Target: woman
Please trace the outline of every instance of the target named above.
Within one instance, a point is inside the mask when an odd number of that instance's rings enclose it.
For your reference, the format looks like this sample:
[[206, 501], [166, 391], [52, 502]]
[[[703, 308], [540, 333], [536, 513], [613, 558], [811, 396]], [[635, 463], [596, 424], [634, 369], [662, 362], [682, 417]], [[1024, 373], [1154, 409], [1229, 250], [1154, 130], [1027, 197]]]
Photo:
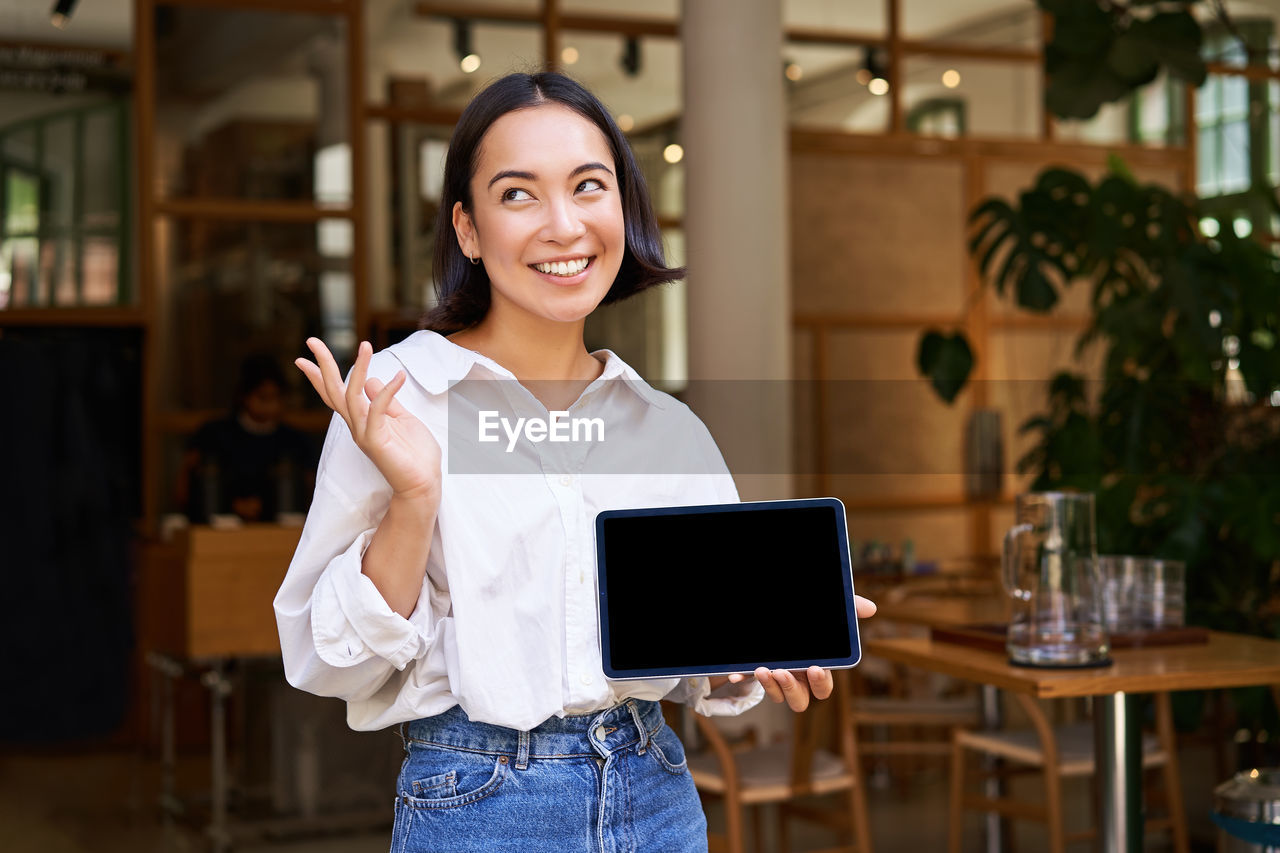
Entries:
[[[754, 677], [606, 682], [597, 646], [591, 518], [605, 508], [737, 501], [732, 480], [707, 430], [685, 406], [653, 390], [613, 353], [585, 350], [583, 324], [595, 307], [684, 274], [666, 266], [647, 191], [625, 139], [599, 101], [567, 76], [546, 74], [505, 76], [477, 96], [458, 122], [446, 161], [436, 261], [441, 302], [427, 319], [428, 330], [375, 355], [362, 343], [347, 384], [321, 342], [308, 341], [317, 361], [297, 363], [337, 415], [326, 443], [311, 514], [276, 605], [287, 677], [303, 690], [346, 698], [352, 728], [375, 729], [402, 722], [408, 754], [399, 780], [393, 850], [706, 850], [705, 822], [678, 738], [663, 726], [657, 699], [686, 702], [702, 713], [738, 714], [766, 695], [797, 710], [832, 691], [831, 675], [817, 667], [797, 674], [760, 668]], [[605, 440], [558, 445], [518, 432], [492, 446], [474, 430], [490, 403], [527, 419], [564, 412], [602, 421]], [[667, 601], [674, 591], [656, 590], [655, 631], [715, 603]]]

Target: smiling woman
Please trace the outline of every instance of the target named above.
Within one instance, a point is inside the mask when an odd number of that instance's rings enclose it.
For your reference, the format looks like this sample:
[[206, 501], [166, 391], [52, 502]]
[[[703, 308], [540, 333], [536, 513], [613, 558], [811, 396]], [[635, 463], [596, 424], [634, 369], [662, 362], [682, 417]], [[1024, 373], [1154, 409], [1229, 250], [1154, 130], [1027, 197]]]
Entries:
[[[376, 355], [363, 343], [346, 383], [322, 342], [308, 341], [317, 362], [297, 362], [335, 413], [302, 540], [275, 602], [287, 677], [302, 690], [345, 698], [354, 729], [403, 725], [407, 754], [398, 782], [393, 850], [602, 850], [705, 851], [705, 818], [677, 736], [664, 726], [658, 700], [684, 702], [705, 714], [738, 714], [766, 695], [797, 710], [833, 691], [831, 674], [817, 667], [793, 673], [763, 669], [727, 677], [607, 681], [598, 637], [592, 520], [599, 510], [738, 502], [733, 479], [705, 426], [686, 406], [649, 386], [612, 352], [585, 349], [584, 320], [599, 306], [684, 275], [664, 262], [657, 224], [632, 153], [602, 104], [569, 77], [549, 73], [505, 77], [480, 94], [463, 113], [447, 154], [435, 261], [440, 300], [424, 330]], [[466, 446], [499, 444], [493, 457], [467, 458]], [[697, 614], [714, 602], [691, 601], [685, 610]], [[672, 600], [680, 589], [655, 593]]]

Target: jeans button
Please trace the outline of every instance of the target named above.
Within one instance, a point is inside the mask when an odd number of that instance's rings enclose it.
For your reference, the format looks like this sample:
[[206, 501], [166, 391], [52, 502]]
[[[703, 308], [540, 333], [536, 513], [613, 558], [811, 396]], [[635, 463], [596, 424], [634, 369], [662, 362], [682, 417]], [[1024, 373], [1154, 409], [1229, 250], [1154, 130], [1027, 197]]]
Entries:
[[597, 740], [601, 742], [605, 741], [607, 733], [604, 727], [601, 725], [596, 728], [594, 733]]

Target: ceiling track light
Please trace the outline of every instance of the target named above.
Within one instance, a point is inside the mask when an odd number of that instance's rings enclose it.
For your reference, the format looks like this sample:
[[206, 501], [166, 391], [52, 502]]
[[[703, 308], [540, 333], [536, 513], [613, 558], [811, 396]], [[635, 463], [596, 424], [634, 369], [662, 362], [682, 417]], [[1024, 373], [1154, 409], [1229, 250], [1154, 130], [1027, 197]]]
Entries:
[[888, 81], [888, 76], [886, 64], [880, 52], [872, 48], [867, 48], [865, 52], [864, 64], [864, 68], [869, 74], [871, 79], [880, 79]]
[[51, 23], [55, 28], [63, 29], [68, 25], [78, 0], [55, 0], [50, 12]]
[[633, 77], [638, 76], [642, 66], [641, 50], [639, 36], [627, 36], [624, 42], [623, 52], [620, 61], [620, 66], [627, 75]]
[[465, 73], [470, 73], [479, 68], [480, 58], [474, 49], [471, 21], [455, 17], [453, 21], [454, 29], [454, 49], [461, 68]]

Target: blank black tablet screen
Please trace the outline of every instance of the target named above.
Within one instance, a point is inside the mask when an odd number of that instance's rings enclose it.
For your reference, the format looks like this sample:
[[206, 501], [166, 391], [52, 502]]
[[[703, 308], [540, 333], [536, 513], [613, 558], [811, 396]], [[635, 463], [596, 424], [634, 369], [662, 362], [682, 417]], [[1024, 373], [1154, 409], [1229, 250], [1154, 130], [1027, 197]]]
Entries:
[[791, 661], [848, 659], [853, 655], [847, 587], [851, 593], [843, 519], [836, 506], [825, 504], [786, 508], [609, 517], [601, 519], [605, 586], [608, 600], [608, 665], [615, 670], [657, 670], [738, 667], [744, 670]]

